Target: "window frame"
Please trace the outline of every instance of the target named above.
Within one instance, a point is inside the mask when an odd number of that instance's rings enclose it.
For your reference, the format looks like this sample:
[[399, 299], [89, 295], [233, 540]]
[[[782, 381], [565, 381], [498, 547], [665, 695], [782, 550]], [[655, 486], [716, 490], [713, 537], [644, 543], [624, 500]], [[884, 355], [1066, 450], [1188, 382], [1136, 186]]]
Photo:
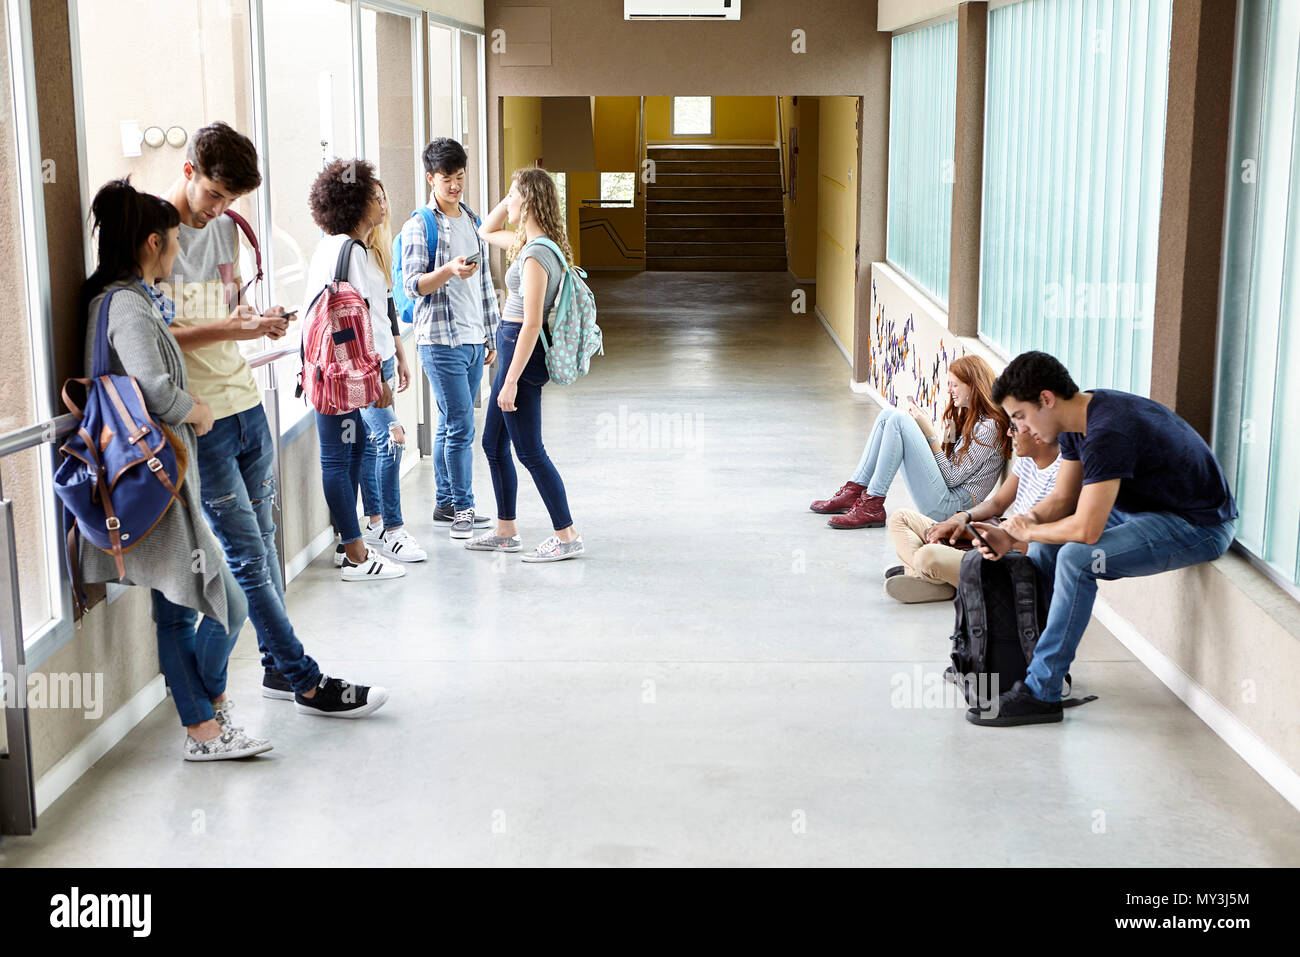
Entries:
[[[42, 161], [38, 147], [40, 141], [30, 0], [5, 0], [9, 39], [11, 88], [3, 95], [12, 96], [22, 230], [22, 247], [26, 271], [27, 319], [31, 340], [30, 357], [38, 422], [49, 423], [57, 416], [52, 325], [52, 295], [44, 202]], [[53, 489], [53, 477], [56, 465], [54, 441], [47, 441], [37, 448], [42, 466], [41, 497], [50, 616], [32, 635], [21, 637], [26, 668], [37, 669], [72, 637], [75, 631], [70, 583], [63, 555], [63, 528]]]

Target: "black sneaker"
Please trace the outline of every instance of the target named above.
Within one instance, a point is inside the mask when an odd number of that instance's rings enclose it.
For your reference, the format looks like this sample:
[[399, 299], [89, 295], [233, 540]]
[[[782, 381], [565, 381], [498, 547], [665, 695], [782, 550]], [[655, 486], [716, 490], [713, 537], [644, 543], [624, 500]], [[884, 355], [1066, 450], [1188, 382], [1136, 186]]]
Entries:
[[264, 676], [262, 684], [262, 696], [268, 698], [282, 700], [293, 700], [295, 695], [292, 687], [288, 681], [277, 669], [269, 668], [264, 671]]
[[1016, 681], [1010, 690], [1001, 694], [995, 708], [986, 710], [972, 708], [967, 711], [966, 718], [970, 723], [981, 726], [1004, 727], [1032, 724], [1059, 722], [1063, 720], [1063, 707], [1061, 701], [1049, 702], [1035, 698], [1022, 681]]
[[[451, 503], [444, 505], [436, 505], [433, 514], [433, 523], [441, 525], [451, 525], [455, 519], [455, 509]], [[491, 524], [492, 520], [490, 516], [475, 513], [473, 524], [477, 527], [484, 527]]]
[[888, 568], [884, 571], [884, 578], [887, 579], [904, 574], [905, 570], [904, 565], [895, 565]]
[[299, 693], [294, 696], [296, 710], [301, 713], [340, 718], [359, 718], [374, 713], [388, 700], [388, 692], [383, 687], [355, 685], [343, 680], [322, 675], [315, 694], [310, 700]]

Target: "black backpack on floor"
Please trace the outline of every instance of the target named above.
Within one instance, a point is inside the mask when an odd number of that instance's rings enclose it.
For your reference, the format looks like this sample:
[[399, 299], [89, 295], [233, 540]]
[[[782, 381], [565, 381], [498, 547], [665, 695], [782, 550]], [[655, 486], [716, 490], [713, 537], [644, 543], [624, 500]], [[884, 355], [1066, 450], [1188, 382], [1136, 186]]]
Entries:
[[[972, 708], [990, 708], [999, 694], [1009, 690], [1016, 681], [1024, 681], [1038, 639], [1046, 623], [1050, 597], [1036, 566], [1022, 553], [1012, 552], [997, 561], [987, 561], [976, 548], [963, 555], [954, 605], [956, 618], [950, 674]], [[1062, 701], [1062, 706], [1073, 707], [1096, 699], [1095, 694], [1082, 699], [1069, 698]], [[1073, 683], [1067, 673], [1065, 694], [1069, 694]]]

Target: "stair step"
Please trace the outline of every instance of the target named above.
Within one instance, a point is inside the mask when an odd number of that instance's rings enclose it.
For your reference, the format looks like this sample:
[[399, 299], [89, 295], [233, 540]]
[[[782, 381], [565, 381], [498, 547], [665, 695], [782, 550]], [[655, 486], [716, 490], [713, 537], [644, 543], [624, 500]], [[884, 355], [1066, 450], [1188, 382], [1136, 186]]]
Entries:
[[646, 242], [669, 243], [739, 243], [752, 241], [757, 242], [779, 242], [783, 244], [785, 240], [785, 233], [782, 227], [753, 228], [749, 227], [737, 227], [733, 225], [728, 227], [690, 228], [646, 228]]
[[646, 218], [647, 231], [657, 228], [702, 228], [721, 227], [750, 229], [771, 228], [784, 229], [784, 217], [782, 213], [760, 214], [731, 214], [711, 213], [691, 214], [649, 214]]
[[784, 241], [709, 242], [660, 242], [647, 239], [646, 248], [646, 257], [654, 259], [677, 257], [695, 258], [704, 257], [753, 256], [784, 257], [785, 253]]
[[667, 172], [662, 169], [657, 169], [655, 181], [646, 185], [650, 189], [672, 187], [697, 187], [710, 189], [725, 187], [765, 187], [774, 188], [779, 191], [782, 185], [779, 172], [765, 172], [755, 173], [747, 172], [713, 171]]
[[779, 201], [783, 195], [780, 186], [666, 186], [655, 184], [647, 184], [646, 193], [648, 200], [664, 200], [745, 201], [772, 200]]
[[782, 256], [737, 256], [733, 257], [646, 257], [646, 270], [683, 271], [785, 271], [787, 267], [786, 258]]
[[773, 159], [757, 160], [684, 160], [655, 158], [655, 168], [660, 175], [666, 172], [726, 171], [740, 173], [780, 173], [780, 161], [773, 155]]
[[647, 215], [696, 214], [710, 213], [733, 214], [753, 214], [784, 215], [784, 203], [779, 199], [751, 200], [677, 200], [647, 199]]
[[657, 161], [661, 159], [686, 160], [763, 160], [778, 155], [776, 146], [765, 146], [745, 147], [739, 146], [725, 147], [681, 145], [683, 146], [648, 146], [647, 151], [648, 155]]

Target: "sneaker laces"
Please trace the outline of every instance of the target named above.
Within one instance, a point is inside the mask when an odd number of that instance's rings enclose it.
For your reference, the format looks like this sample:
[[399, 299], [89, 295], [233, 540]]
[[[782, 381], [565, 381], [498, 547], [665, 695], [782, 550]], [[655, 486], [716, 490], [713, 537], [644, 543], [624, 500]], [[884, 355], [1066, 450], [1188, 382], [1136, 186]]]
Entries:
[[464, 521], [473, 522], [474, 516], [474, 510], [471, 508], [469, 509], [460, 510], [455, 512], [454, 521], [457, 522]]
[[561, 543], [557, 536], [551, 536], [538, 545], [536, 549], [538, 554], [545, 554], [549, 552], [557, 552]]

